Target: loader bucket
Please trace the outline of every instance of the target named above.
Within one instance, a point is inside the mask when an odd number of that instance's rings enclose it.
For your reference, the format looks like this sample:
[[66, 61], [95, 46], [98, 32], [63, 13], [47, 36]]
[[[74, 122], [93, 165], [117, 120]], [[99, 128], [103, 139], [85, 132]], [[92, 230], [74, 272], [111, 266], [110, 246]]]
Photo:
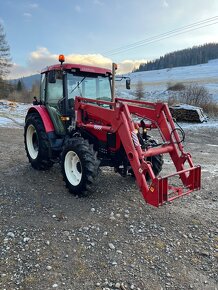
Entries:
[[[148, 203], [156, 207], [158, 207], [168, 202], [170, 202], [177, 198], [184, 196], [190, 193], [195, 190], [199, 190], [201, 186], [200, 181], [201, 172], [201, 168], [202, 167], [198, 166], [197, 167], [193, 167], [164, 177], [159, 177], [153, 180], [152, 183], [149, 188], [149, 191], [143, 191], [143, 195], [147, 203]], [[186, 175], [187, 173], [187, 181], [185, 185], [180, 185], [170, 184], [169, 181], [172, 177], [179, 177], [180, 181], [181, 181], [180, 175], [185, 173]]]

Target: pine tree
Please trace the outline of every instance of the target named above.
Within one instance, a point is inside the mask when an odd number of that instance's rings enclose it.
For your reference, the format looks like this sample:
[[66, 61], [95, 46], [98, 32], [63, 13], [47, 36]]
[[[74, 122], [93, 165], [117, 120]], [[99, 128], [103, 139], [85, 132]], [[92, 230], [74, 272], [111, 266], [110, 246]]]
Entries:
[[6, 35], [4, 31], [3, 25], [0, 22], [0, 78], [3, 79], [9, 72], [9, 70], [11, 66], [10, 49], [10, 48], [6, 40]]
[[23, 90], [23, 85], [20, 79], [17, 83], [16, 90], [20, 92]]
[[144, 93], [143, 82], [139, 80], [136, 85], [136, 93], [135, 91], [136, 98], [137, 100], [141, 100], [144, 96]]
[[140, 64], [139, 69], [134, 71], [147, 71], [157, 69], [169, 68], [181, 66], [197, 65], [198, 64], [206, 63], [210, 60], [218, 58], [218, 43], [210, 43], [203, 45], [199, 46], [195, 46], [191, 48], [186, 49], [165, 54], [166, 55], [162, 56], [158, 59], [152, 61], [148, 61], [148, 62], [144, 64]]

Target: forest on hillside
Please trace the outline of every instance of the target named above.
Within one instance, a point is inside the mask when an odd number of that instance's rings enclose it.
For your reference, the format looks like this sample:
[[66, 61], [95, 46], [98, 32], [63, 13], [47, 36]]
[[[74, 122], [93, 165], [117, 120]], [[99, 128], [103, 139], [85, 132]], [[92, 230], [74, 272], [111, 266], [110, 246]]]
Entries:
[[139, 68], [135, 70], [134, 71], [134, 72], [141, 71], [145, 71], [156, 70], [160, 69], [177, 67], [181, 66], [185, 66], [201, 64], [206, 63], [210, 60], [218, 58], [218, 43], [209, 43], [204, 45], [198, 46], [194, 46], [194, 47], [168, 53], [161, 57], [157, 59], [140, 64]]

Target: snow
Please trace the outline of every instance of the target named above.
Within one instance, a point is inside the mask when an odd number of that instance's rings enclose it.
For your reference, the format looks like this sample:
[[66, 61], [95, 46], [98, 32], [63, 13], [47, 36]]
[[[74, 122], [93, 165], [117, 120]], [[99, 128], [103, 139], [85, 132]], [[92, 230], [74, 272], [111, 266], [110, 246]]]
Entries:
[[[180, 82], [186, 84], [195, 83], [204, 86], [213, 96], [214, 100], [218, 101], [218, 59], [213, 60], [205, 64], [190, 66], [179, 67], [175, 68], [149, 71], [132, 73], [128, 74], [131, 79], [131, 89], [130, 94], [132, 94], [138, 81], [142, 81], [145, 92], [145, 95], [148, 100], [160, 98], [167, 98], [167, 94], [166, 90], [169, 84]], [[125, 90], [123, 82], [119, 82], [118, 85], [121, 91]]]
[[[125, 81], [119, 82], [116, 83], [118, 96], [124, 98], [130, 99], [135, 98], [135, 89], [138, 81], [142, 81], [144, 86], [145, 96], [143, 100], [151, 101], [155, 101], [159, 100], [164, 101], [169, 97], [167, 87], [169, 83], [174, 83], [178, 82], [187, 83], [196, 83], [205, 86], [213, 96], [214, 100], [218, 101], [218, 59], [215, 60], [212, 60], [205, 64], [167, 69], [144, 72], [140, 72], [128, 74], [131, 79], [131, 90], [126, 90], [125, 85]], [[27, 104], [12, 102], [5, 100], [0, 100], [0, 127], [12, 127], [21, 128], [23, 125], [28, 108], [32, 105]], [[199, 124], [191, 124], [185, 123], [181, 125], [185, 128], [191, 128], [195, 129], [205, 127], [218, 128], [218, 120], [209, 120], [205, 123]]]
[[0, 127], [19, 128], [23, 127], [26, 114], [28, 110], [28, 108], [32, 105], [28, 104], [20, 103], [16, 102], [12, 102], [5, 100], [0, 100]]
[[216, 119], [210, 119], [206, 122], [202, 123], [191, 123], [183, 122], [179, 122], [179, 124], [183, 129], [187, 129], [198, 130], [202, 128], [214, 128], [218, 129], [218, 120]]
[[[15, 128], [22, 128], [24, 124], [25, 118], [27, 112], [29, 107], [31, 106], [30, 104], [16, 103], [17, 106], [12, 108], [10, 106], [6, 105], [5, 101], [3, 106], [2, 104], [2, 100], [0, 100], [0, 127]], [[179, 123], [183, 129], [189, 129], [198, 130], [198, 129], [207, 127], [210, 128], [218, 128], [218, 120], [214, 119], [209, 119], [207, 122], [203, 123]]]
[[173, 106], [174, 109], [178, 109], [177, 108], [179, 109], [192, 110], [196, 111], [194, 110], [199, 109], [201, 108], [197, 107], [185, 104], [179, 104], [181, 105], [177, 105]]
[[1, 127], [8, 127], [8, 125], [12, 123], [12, 120], [5, 118], [0, 116], [0, 123]]
[[135, 79], [150, 82], [163, 82], [179, 81], [184, 80], [182, 81], [189, 80], [187, 81], [196, 80], [205, 80], [205, 78], [213, 79], [217, 80], [218, 74], [218, 59], [210, 61], [208, 63], [204, 64], [197, 65], [180, 67], [169, 69], [170, 68], [159, 70], [158, 70], [143, 72], [134, 73], [132, 74]]

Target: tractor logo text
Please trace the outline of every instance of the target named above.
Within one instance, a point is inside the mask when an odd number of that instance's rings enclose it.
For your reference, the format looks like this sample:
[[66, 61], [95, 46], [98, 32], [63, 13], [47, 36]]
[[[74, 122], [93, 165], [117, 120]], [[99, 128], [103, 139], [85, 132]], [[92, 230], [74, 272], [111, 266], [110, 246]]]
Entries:
[[94, 125], [94, 129], [97, 130], [102, 130], [102, 126], [100, 125]]

